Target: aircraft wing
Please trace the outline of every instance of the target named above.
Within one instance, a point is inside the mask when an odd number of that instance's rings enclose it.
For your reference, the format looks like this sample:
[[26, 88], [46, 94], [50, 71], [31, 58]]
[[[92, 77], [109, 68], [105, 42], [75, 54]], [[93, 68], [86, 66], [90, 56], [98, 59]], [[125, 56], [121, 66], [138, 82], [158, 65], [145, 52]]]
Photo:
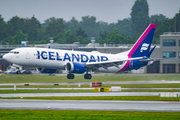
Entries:
[[90, 63], [87, 63], [85, 64], [87, 68], [93, 69], [97, 69], [101, 67], [102, 67], [107, 70], [108, 70], [108, 67], [114, 66], [118, 68], [119, 68], [118, 64], [119, 65], [123, 64], [123, 62], [134, 60], [142, 59], [145, 57], [137, 57], [135, 58], [124, 59], [120, 60], [108, 61], [97, 62], [93, 63], [94, 62]]

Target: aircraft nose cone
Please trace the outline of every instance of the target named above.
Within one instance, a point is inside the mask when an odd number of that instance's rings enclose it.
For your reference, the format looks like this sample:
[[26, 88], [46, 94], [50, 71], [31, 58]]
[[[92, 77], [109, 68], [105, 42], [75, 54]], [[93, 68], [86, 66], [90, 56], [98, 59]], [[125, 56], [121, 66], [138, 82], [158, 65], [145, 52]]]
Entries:
[[8, 61], [9, 55], [7, 54], [6, 53], [3, 57], [3, 59]]

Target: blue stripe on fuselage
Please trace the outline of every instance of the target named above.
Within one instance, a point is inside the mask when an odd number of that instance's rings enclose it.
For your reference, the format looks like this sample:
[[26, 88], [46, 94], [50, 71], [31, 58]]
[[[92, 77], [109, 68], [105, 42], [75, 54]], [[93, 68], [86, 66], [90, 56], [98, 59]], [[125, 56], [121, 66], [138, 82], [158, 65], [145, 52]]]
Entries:
[[78, 62], [80, 62], [85, 63], [89, 61], [90, 62], [97, 62], [104, 61], [108, 61], [108, 57], [104, 56], [98, 56], [90, 55], [89, 59], [88, 56], [84, 54], [72, 54], [74, 53], [70, 54], [66, 53], [64, 54], [64, 58], [62, 58], [58, 55], [61, 55], [57, 52], [53, 52], [47, 51], [49, 52], [43, 51], [37, 51], [37, 57], [38, 55], [37, 59], [50, 60], [65, 61], [74, 62], [76, 60]]

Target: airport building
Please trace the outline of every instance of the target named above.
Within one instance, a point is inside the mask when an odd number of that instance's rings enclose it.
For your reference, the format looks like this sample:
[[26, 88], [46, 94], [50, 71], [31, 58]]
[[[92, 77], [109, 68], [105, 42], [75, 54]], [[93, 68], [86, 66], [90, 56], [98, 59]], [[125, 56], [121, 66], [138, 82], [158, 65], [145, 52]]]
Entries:
[[180, 73], [180, 32], [166, 32], [162, 35], [160, 35], [160, 43], [161, 41], [160, 46], [160, 54], [162, 57], [163, 58], [167, 58], [167, 60], [161, 60], [160, 63], [160, 73]]
[[[162, 35], [160, 35], [160, 44], [156, 45], [156, 49], [154, 51], [151, 56], [151, 57], [156, 59], [156, 61], [152, 64], [146, 67], [142, 68], [138, 70], [132, 71], [132, 73], [180, 73], [180, 32], [166, 32]], [[98, 51], [102, 53], [110, 53], [114, 54], [122, 52], [129, 50], [132, 46], [132, 44], [128, 45], [107, 44], [103, 44], [95, 43], [93, 39], [91, 44], [90, 42], [88, 45], [83, 45], [76, 42], [73, 44], [61, 44], [53, 43], [52, 39], [50, 44], [39, 44], [32, 46], [27, 45], [27, 42], [23, 42], [21, 47], [25, 46], [34, 47], [43, 47], [47, 48], [49, 45], [53, 48], [57, 49], [61, 49], [81, 51], [89, 51], [87, 52], [94, 51]], [[11, 63], [8, 63], [2, 59], [2, 56], [6, 53], [15, 48], [19, 47], [20, 46], [11, 45], [13, 46], [7, 45], [0, 45], [0, 69], [5, 71], [9, 65]], [[152, 45], [152, 47], [155, 46], [155, 45]]]

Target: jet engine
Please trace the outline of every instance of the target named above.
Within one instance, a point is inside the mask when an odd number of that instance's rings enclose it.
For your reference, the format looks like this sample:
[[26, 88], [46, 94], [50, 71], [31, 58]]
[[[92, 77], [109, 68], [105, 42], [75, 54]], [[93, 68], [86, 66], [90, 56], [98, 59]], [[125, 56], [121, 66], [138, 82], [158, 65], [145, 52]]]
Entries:
[[70, 73], [84, 73], [86, 70], [86, 66], [84, 64], [80, 63], [72, 62], [70, 62], [66, 64], [66, 70]]

